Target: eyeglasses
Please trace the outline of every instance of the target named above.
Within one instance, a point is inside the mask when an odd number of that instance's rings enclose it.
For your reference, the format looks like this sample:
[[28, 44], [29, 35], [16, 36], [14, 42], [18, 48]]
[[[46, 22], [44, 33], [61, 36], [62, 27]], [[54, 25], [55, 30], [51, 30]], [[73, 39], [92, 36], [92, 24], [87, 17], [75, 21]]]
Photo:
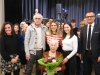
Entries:
[[86, 16], [86, 18], [93, 18], [95, 16]]

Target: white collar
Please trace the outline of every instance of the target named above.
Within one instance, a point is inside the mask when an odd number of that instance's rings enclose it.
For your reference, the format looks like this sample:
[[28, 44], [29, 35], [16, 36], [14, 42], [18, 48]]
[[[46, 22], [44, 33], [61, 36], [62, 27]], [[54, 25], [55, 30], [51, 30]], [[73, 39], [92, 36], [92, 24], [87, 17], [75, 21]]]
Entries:
[[[95, 25], [94, 21], [91, 25], [91, 27], [94, 27], [94, 23]], [[89, 26], [91, 24], [88, 24], [88, 28]]]

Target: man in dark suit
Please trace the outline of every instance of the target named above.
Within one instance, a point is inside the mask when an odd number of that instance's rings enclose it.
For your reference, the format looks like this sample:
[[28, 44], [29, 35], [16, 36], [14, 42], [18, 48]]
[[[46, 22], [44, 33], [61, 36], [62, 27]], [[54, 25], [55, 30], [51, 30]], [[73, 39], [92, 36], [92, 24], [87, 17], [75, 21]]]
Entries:
[[86, 20], [88, 24], [82, 28], [81, 29], [81, 51], [83, 59], [84, 67], [83, 65], [84, 69], [83, 73], [84, 71], [84, 75], [91, 75], [92, 69], [92, 64], [93, 64], [95, 71], [95, 75], [100, 75], [100, 25], [94, 23], [95, 18], [95, 14], [93, 12], [89, 12], [87, 13], [86, 14]]

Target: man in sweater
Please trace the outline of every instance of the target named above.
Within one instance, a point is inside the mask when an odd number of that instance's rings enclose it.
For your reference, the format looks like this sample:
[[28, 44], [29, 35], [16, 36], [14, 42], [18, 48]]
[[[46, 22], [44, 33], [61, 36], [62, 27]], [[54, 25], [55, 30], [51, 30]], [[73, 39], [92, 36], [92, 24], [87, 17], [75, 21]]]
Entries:
[[24, 42], [25, 46], [26, 58], [28, 62], [27, 61], [26, 71], [26, 75], [31, 75], [33, 66], [35, 61], [36, 61], [36, 74], [34, 75], [41, 75], [41, 71], [38, 67], [38, 63], [37, 60], [41, 58], [42, 58], [43, 51], [45, 50], [45, 33], [47, 29], [46, 26], [45, 26], [42, 24], [41, 23], [43, 18], [41, 14], [36, 14], [33, 16], [34, 22], [34, 23], [30, 25], [29, 26], [26, 31], [25, 40], [25, 44]]

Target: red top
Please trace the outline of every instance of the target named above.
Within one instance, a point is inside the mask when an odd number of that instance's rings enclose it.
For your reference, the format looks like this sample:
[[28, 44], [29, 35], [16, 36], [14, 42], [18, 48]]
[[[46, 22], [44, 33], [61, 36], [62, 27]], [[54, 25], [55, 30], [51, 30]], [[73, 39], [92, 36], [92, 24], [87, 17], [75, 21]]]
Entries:
[[62, 36], [54, 35], [52, 35], [46, 34], [46, 38], [48, 45], [49, 43], [53, 38], [53, 40], [57, 40], [61, 46], [62, 44]]

